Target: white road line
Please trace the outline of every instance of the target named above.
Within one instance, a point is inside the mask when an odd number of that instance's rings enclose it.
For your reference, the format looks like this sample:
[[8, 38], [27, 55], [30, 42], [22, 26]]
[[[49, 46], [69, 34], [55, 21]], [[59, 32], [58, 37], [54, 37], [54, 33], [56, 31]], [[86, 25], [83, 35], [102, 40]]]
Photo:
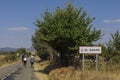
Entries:
[[4, 80], [8, 77], [4, 77], [0, 80]]
[[2, 80], [4, 80], [11, 75], [16, 71], [18, 70], [18, 68], [14, 70], [10, 73], [6, 75], [6, 76], [1, 79]]

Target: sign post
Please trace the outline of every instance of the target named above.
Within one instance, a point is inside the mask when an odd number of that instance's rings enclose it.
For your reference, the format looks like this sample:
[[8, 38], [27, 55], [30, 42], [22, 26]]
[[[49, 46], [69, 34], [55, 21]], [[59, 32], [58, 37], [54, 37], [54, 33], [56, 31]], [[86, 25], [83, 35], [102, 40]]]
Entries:
[[84, 72], [84, 54], [82, 54], [82, 69]]
[[82, 54], [82, 69], [84, 72], [84, 54], [96, 54], [96, 61], [95, 59], [96, 63], [96, 71], [98, 71], [98, 59], [99, 55], [97, 54], [101, 54], [102, 51], [100, 46], [80, 46], [79, 49], [79, 53]]
[[97, 53], [96, 55], [96, 71], [98, 71], [98, 61], [99, 63], [98, 59], [99, 55]]

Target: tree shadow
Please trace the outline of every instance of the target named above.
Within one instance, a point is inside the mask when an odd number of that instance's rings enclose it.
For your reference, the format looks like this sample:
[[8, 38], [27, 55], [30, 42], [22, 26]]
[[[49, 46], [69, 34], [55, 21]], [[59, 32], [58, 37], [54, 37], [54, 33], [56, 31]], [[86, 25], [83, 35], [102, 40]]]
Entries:
[[38, 70], [33, 72], [40, 72], [44, 74], [48, 74], [53, 70], [57, 69], [61, 67], [61, 65], [56, 63], [50, 62], [50, 64], [46, 66], [43, 70]]

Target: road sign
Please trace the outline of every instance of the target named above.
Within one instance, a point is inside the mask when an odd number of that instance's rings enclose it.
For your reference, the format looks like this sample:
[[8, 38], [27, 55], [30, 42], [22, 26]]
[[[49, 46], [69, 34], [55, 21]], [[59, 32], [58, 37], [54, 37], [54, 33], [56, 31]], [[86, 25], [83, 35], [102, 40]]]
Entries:
[[79, 49], [79, 53], [82, 54], [87, 54], [85, 53], [90, 54], [100, 54], [101, 52], [102, 51], [100, 46], [80, 46]]
[[83, 64], [82, 69], [84, 72], [84, 54], [96, 54], [96, 71], [98, 71], [98, 61], [99, 63], [98, 58], [99, 57], [98, 53], [99, 55], [102, 51], [100, 46], [80, 46], [79, 49], [79, 53], [83, 55], [82, 58], [82, 66]]

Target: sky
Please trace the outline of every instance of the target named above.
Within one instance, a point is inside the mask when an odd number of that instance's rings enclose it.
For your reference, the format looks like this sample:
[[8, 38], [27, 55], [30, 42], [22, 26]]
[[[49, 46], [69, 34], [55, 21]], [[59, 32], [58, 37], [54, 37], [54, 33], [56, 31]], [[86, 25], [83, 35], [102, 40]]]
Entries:
[[[6, 47], [19, 48], [29, 48], [33, 45], [32, 44], [31, 38], [33, 34], [34, 35], [36, 27], [33, 23], [35, 22], [36, 18], [41, 18], [41, 14], [45, 14], [44, 13], [47, 9], [51, 12], [55, 12], [54, 11], [58, 6], [62, 8], [65, 8], [66, 3], [72, 0], [0, 0], [0, 48]], [[103, 43], [107, 42], [110, 38], [111, 40], [111, 33], [115, 33], [117, 29], [118, 30], [120, 31], [120, 4], [119, 6], [120, 0], [73, 0], [73, 3], [76, 8], [83, 7], [83, 11], [84, 9], [88, 14], [88, 16], [97, 18], [93, 21], [93, 27], [99, 30], [100, 29], [104, 35], [101, 40], [100, 40], [97, 42]]]

